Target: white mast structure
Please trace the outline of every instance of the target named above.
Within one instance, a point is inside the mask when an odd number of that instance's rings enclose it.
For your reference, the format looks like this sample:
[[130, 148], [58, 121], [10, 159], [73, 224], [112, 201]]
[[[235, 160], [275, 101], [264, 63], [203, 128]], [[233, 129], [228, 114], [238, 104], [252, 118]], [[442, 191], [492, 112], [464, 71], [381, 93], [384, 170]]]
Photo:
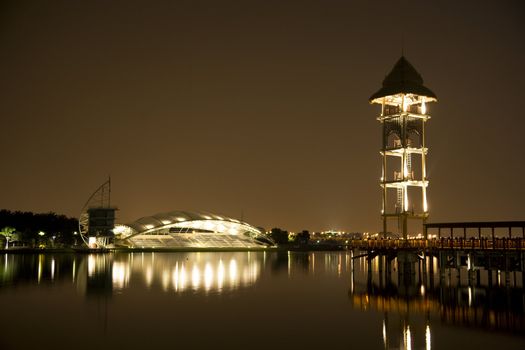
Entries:
[[408, 238], [408, 219], [418, 219], [425, 223], [429, 215], [427, 199], [427, 188], [429, 183], [426, 171], [426, 160], [428, 149], [425, 145], [425, 123], [430, 119], [427, 103], [432, 102], [437, 102], [437, 97], [432, 91], [424, 86], [422, 77], [408, 61], [402, 56], [384, 80], [382, 88], [370, 97], [369, 102], [381, 105], [381, 115], [377, 119], [382, 124], [382, 148], [380, 153], [382, 157], [382, 172], [380, 184], [382, 189], [382, 208], [383, 234], [387, 235], [389, 219], [397, 219], [398, 229], [404, 240]]

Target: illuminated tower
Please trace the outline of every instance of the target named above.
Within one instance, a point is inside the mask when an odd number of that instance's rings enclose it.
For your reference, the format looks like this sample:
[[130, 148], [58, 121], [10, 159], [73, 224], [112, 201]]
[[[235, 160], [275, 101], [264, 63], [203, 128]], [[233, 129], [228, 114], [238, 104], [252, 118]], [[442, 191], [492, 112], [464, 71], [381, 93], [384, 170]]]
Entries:
[[428, 114], [428, 103], [437, 101], [436, 95], [429, 89], [424, 86], [422, 77], [408, 61], [402, 56], [384, 80], [382, 88], [370, 97], [369, 102], [381, 104], [381, 115], [377, 118], [382, 126], [382, 174], [381, 178], [383, 234], [388, 233], [388, 223], [390, 219], [397, 219], [399, 233], [406, 239], [409, 228], [409, 219], [415, 219], [420, 220], [424, 223], [428, 217], [427, 192], [428, 180], [426, 176], [426, 158], [428, 150], [425, 145], [425, 123], [431, 118]]

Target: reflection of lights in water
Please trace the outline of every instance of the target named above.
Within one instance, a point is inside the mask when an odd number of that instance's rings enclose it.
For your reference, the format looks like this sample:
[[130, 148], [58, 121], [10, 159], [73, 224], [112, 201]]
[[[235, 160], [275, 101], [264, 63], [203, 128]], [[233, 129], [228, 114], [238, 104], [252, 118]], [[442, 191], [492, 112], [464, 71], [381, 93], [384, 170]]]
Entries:
[[383, 320], [382, 335], [383, 333], [383, 341], [386, 348], [387, 342], [386, 325], [385, 320]]
[[257, 262], [253, 262], [255, 263], [251, 264], [251, 275], [250, 282], [253, 283], [255, 282], [258, 276], [258, 272], [260, 268], [258, 263]]
[[244, 267], [242, 273], [242, 280], [245, 284], [249, 282], [250, 276], [250, 272], [248, 268], [246, 267]]
[[179, 285], [179, 271], [178, 262], [177, 262], [174, 269], [172, 273], [172, 281], [173, 287], [175, 291], [178, 291]]
[[151, 287], [153, 278], [153, 272], [151, 266], [148, 266], [146, 269], [146, 283], [148, 287]]
[[405, 349], [410, 350], [412, 349], [411, 344], [411, 333], [410, 328], [407, 324], [404, 336], [405, 344]]
[[288, 251], [287, 256], [288, 254], [287, 258], [288, 266], [287, 264], [288, 268], [288, 276], [290, 276], [291, 270], [291, 260], [290, 251]]
[[425, 332], [425, 336], [426, 350], [430, 350], [431, 348], [431, 334], [429, 325], [427, 325], [426, 328]]
[[200, 284], [200, 272], [197, 266], [195, 265], [194, 264], [192, 271], [192, 285], [194, 289], [198, 289]]
[[184, 264], [182, 264], [180, 273], [179, 282], [180, 280], [179, 286], [180, 290], [184, 290], [186, 285], [186, 272]]
[[112, 282], [114, 287], [120, 289], [121, 289], [127, 286], [129, 278], [129, 274], [128, 270], [129, 268], [127, 264], [122, 262], [114, 262], [112, 268]]
[[353, 251], [351, 251], [350, 258], [350, 290], [353, 294], [354, 290], [354, 266], [353, 255]]
[[224, 278], [225, 272], [224, 265], [222, 261], [223, 260], [219, 260], [218, 270], [217, 277], [217, 286], [219, 290], [221, 290], [224, 282]]
[[233, 258], [230, 262], [229, 268], [230, 282], [231, 286], [234, 286], [236, 283], [238, 277], [237, 274], [237, 264], [235, 260]]
[[[191, 270], [191, 285], [192, 289], [197, 290], [202, 287], [207, 291], [212, 289], [214, 285], [214, 277], [216, 276], [215, 282], [216, 289], [221, 290], [224, 284], [225, 279], [229, 277], [230, 284], [232, 288], [237, 285], [242, 274], [242, 280], [243, 284], [249, 284], [255, 282], [259, 274], [260, 267], [256, 261], [247, 266], [243, 267], [241, 275], [239, 272], [239, 268], [235, 259], [231, 259], [229, 264], [228, 277], [222, 260], [219, 261], [216, 275], [215, 275], [212, 263], [206, 262], [203, 267], [197, 263], [193, 264]], [[170, 269], [166, 268], [162, 270], [161, 275], [163, 289], [166, 290], [171, 281], [173, 288], [176, 292], [183, 291], [186, 287], [188, 275], [184, 263], [179, 266], [177, 261], [170, 274]], [[151, 267], [146, 270], [146, 276], [153, 274]]]
[[162, 286], [164, 291], [166, 291], [168, 290], [169, 282], [169, 272], [168, 270], [164, 270], [162, 273]]
[[72, 274], [72, 278], [73, 282], [75, 282], [76, 272], [76, 261], [74, 258], [73, 263]]
[[37, 275], [38, 279], [38, 283], [40, 283], [42, 275], [42, 269], [43, 259], [43, 255], [39, 255], [38, 262], [38, 270]]
[[468, 290], [468, 302], [469, 308], [472, 304], [472, 289], [469, 285]]
[[51, 277], [52, 281], [54, 279], [55, 269], [55, 262], [54, 258], [52, 258], [51, 263]]
[[88, 276], [92, 278], [95, 273], [96, 265], [96, 260], [94, 255], [89, 255], [88, 258]]
[[213, 273], [211, 265], [209, 262], [207, 262], [205, 267], [204, 278], [204, 284], [205, 288], [207, 291], [211, 288], [213, 281]]
[[[253, 259], [253, 254], [232, 254], [227, 259], [225, 264], [224, 258], [216, 258], [217, 254], [195, 253], [175, 258], [168, 255], [157, 255], [154, 260], [146, 256], [144, 263], [140, 263], [142, 259], [135, 259], [136, 263], [129, 259], [121, 265], [114, 264], [114, 280], [119, 281], [115, 286], [120, 287], [127, 287], [131, 278], [131, 273], [138, 273], [143, 276], [143, 280], [147, 287], [157, 286], [166, 292], [170, 291], [182, 292], [188, 289], [196, 291], [200, 290], [209, 291], [222, 291], [225, 285], [232, 289], [252, 284], [257, 281], [262, 267], [258, 259]], [[121, 274], [125, 276], [124, 285], [120, 280], [124, 277], [117, 277]], [[126, 267], [125, 271], [121, 270], [122, 266]]]
[[425, 287], [426, 286], [422, 285], [421, 284], [420, 291], [421, 296], [424, 296], [425, 294]]

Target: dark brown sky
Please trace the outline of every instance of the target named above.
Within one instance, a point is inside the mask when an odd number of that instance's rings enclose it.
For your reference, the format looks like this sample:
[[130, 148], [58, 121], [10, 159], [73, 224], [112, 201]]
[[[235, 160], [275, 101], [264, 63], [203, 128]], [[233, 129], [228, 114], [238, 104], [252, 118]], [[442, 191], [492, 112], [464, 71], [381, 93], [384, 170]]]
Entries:
[[380, 126], [376, 119], [378, 108], [367, 101], [400, 56], [403, 31], [406, 56], [440, 99], [432, 108], [428, 131], [431, 221], [525, 219], [525, 7], [522, 0], [512, 1], [384, 1], [216, 1], [105, 1], [14, 1], [1, 2], [0, 33], [0, 208], [41, 212], [52, 211], [76, 216], [90, 193], [111, 174], [113, 182], [113, 198], [123, 222], [162, 211], [199, 209], [239, 217], [243, 209], [246, 221], [268, 228], [278, 226], [292, 230], [311, 229], [379, 230], [380, 226]]

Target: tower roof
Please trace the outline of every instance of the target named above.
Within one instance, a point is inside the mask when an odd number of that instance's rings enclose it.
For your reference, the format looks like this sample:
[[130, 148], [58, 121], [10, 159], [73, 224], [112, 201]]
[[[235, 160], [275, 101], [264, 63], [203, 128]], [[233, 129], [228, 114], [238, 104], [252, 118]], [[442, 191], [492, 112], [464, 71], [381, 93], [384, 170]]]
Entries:
[[371, 103], [379, 101], [373, 101], [386, 96], [388, 96], [404, 93], [409, 93], [434, 99], [437, 99], [436, 95], [429, 89], [423, 85], [423, 80], [421, 76], [412, 65], [408, 62], [404, 56], [402, 56], [397, 62], [390, 73], [383, 79], [382, 88], [372, 95], [369, 100]]

